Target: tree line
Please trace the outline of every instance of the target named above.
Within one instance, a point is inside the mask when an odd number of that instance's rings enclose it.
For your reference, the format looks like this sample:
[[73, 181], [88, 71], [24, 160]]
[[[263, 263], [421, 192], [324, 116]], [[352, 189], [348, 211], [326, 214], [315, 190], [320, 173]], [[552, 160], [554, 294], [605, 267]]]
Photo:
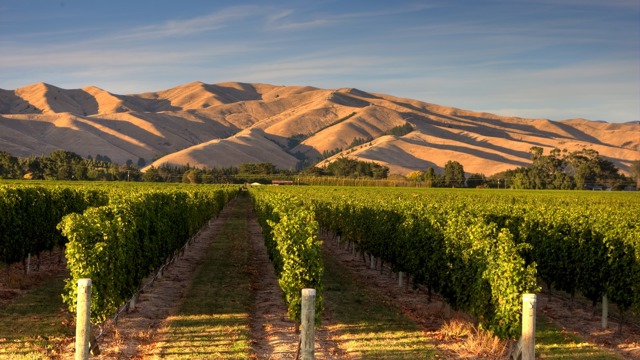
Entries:
[[425, 171], [415, 171], [405, 175], [408, 181], [420, 182], [427, 187], [483, 187], [525, 189], [559, 189], [563, 190], [582, 189], [611, 189], [620, 190], [633, 185], [640, 189], [640, 160], [633, 161], [631, 165], [631, 177], [624, 176], [612, 162], [602, 157], [596, 150], [586, 148], [571, 152], [565, 149], [554, 149], [545, 155], [542, 147], [534, 146], [530, 150], [532, 164], [498, 173], [488, 177], [483, 174], [475, 173], [465, 177], [464, 167], [456, 161], [448, 161], [444, 168], [444, 174], [438, 174], [432, 166]]
[[565, 190], [578, 189], [615, 189], [619, 190], [634, 185], [634, 177], [636, 185], [640, 185], [640, 159], [632, 162], [631, 169], [632, 177], [628, 177], [621, 173], [614, 163], [600, 155], [596, 150], [587, 148], [571, 152], [565, 149], [561, 150], [556, 148], [545, 155], [543, 148], [535, 146], [530, 149], [532, 164], [494, 175], [493, 178], [504, 179], [504, 184], [514, 189], [561, 189]]
[[384, 179], [396, 177], [428, 187], [482, 187], [528, 189], [621, 189], [634, 185], [640, 189], [640, 159], [631, 163], [631, 177], [627, 177], [610, 161], [604, 158], [595, 150], [587, 148], [571, 152], [554, 148], [546, 155], [543, 148], [535, 146], [530, 149], [531, 161], [530, 165], [498, 173], [488, 177], [480, 173], [466, 175], [462, 164], [451, 160], [446, 163], [441, 174], [432, 166], [423, 171], [414, 171], [405, 176], [389, 175], [389, 168], [376, 163], [341, 157], [322, 168], [310, 166], [300, 171], [277, 168], [273, 163], [248, 163], [237, 166], [205, 168], [198, 168], [188, 165], [178, 165], [164, 164], [158, 167], [151, 166], [143, 172], [139, 169], [146, 165], [144, 159], [139, 159], [136, 165], [130, 159], [123, 166], [113, 162], [106, 155], [84, 158], [72, 152], [57, 149], [48, 155], [19, 158], [0, 150], [0, 179], [88, 180], [205, 183], [221, 183], [270, 182], [275, 179], [289, 179], [295, 176], [324, 176], [354, 178]]
[[151, 166], [143, 172], [139, 169], [145, 166], [144, 159], [139, 160], [136, 167], [131, 160], [124, 165], [113, 162], [105, 155], [98, 155], [94, 158], [83, 158], [79, 155], [70, 151], [56, 150], [47, 155], [19, 158], [0, 150], [0, 179], [66, 180], [136, 181], [155, 182], [218, 183], [270, 182], [275, 179], [292, 177], [296, 175], [303, 175], [383, 179], [387, 177], [389, 168], [372, 162], [367, 162], [345, 158], [340, 158], [325, 168], [321, 169], [312, 166], [301, 172], [288, 169], [280, 169], [270, 162], [256, 163], [246, 163], [238, 166], [203, 168], [197, 168], [190, 165], [178, 165], [164, 164], [157, 167]]
[[[108, 181], [117, 180], [125, 181], [129, 180], [133, 181], [140, 180], [142, 174], [130, 159], [124, 166], [111, 161], [109, 157], [98, 154], [95, 158], [84, 158], [73, 152], [61, 150], [56, 150], [47, 155], [18, 158], [5, 151], [0, 151], [0, 178], [5, 179], [61, 180], [104, 180]], [[144, 159], [138, 159], [138, 165], [144, 166]]]

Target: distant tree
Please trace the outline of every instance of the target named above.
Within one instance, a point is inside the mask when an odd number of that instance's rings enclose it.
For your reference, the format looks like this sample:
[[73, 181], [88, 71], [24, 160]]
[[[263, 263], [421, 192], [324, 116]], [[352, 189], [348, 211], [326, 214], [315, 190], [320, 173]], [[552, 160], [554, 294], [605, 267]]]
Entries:
[[[68, 180], [75, 179], [76, 168], [81, 167], [85, 167], [85, 160], [79, 155], [69, 151], [57, 150], [50, 153], [49, 156], [44, 158], [45, 170], [45, 178], [61, 180]], [[83, 171], [80, 169], [76, 171], [80, 174]]]
[[154, 166], [151, 166], [142, 176], [143, 181], [148, 182], [162, 182], [163, 180], [158, 171]]
[[521, 171], [521, 172], [514, 173], [516, 174], [511, 178], [510, 188], [515, 189], [530, 189], [532, 188], [530, 183], [529, 183], [527, 178], [526, 173]]
[[470, 175], [468, 179], [466, 181], [467, 186], [473, 188], [483, 185], [486, 183], [486, 178], [483, 174], [475, 173]]
[[630, 171], [631, 171], [632, 178], [635, 179], [636, 183], [636, 188], [640, 190], [640, 160], [636, 160], [631, 163]]
[[329, 164], [326, 168], [327, 173], [335, 176], [346, 177], [370, 177], [376, 179], [382, 179], [387, 177], [388, 175], [389, 168], [378, 164], [374, 162], [367, 162], [345, 157], [340, 157]]
[[300, 172], [301, 175], [314, 176], [320, 176], [325, 175], [323, 169], [319, 167], [315, 166], [312, 165], [305, 168]]
[[9, 178], [16, 179], [21, 177], [21, 170], [18, 158], [14, 157], [9, 152], [0, 151], [0, 178]]
[[42, 158], [34, 156], [29, 157], [20, 159], [19, 161], [21, 172], [25, 178], [32, 179], [42, 179], [44, 178]]
[[582, 189], [587, 185], [593, 185], [595, 184], [597, 169], [597, 157], [599, 156], [598, 152], [592, 149], [583, 149], [581, 150], [572, 152], [567, 158], [569, 172], [574, 178], [577, 189]]
[[459, 162], [450, 160], [445, 164], [444, 171], [445, 172], [444, 177], [444, 181], [447, 186], [459, 188], [464, 187], [465, 181], [465, 176], [463, 166]]
[[389, 168], [385, 166], [382, 166], [378, 164], [372, 162], [369, 168], [371, 169], [371, 176], [375, 179], [384, 179], [388, 177]]
[[544, 155], [542, 148], [534, 146], [530, 150], [532, 165], [507, 171], [500, 176], [506, 177], [505, 181], [515, 188], [530, 189], [582, 189], [598, 185], [614, 188], [623, 186], [627, 181], [612, 162], [600, 156], [596, 150], [586, 148], [572, 152], [556, 149], [551, 150], [548, 155]]
[[265, 162], [263, 163], [247, 163], [239, 165], [239, 174], [265, 175], [273, 174], [277, 173], [276, 166], [269, 162]]
[[386, 135], [403, 136], [413, 131], [414, 129], [410, 122], [405, 122], [405, 124], [403, 125], [396, 126], [382, 133], [382, 135]]
[[84, 163], [73, 167], [73, 174], [72, 178], [76, 180], [87, 180], [88, 178], [88, 170], [87, 165], [86, 167]]
[[420, 182], [425, 180], [425, 173], [421, 171], [415, 171], [408, 173], [406, 176], [406, 180], [416, 182]]
[[197, 184], [202, 183], [202, 171], [198, 169], [192, 169], [187, 171], [183, 174], [182, 183]]
[[444, 186], [444, 179], [440, 174], [436, 173], [435, 169], [434, 168], [430, 166], [424, 174], [424, 179], [426, 188], [427, 187], [439, 187]]
[[299, 133], [291, 136], [287, 139], [287, 149], [290, 150], [296, 147], [297, 146], [308, 137], [308, 135]]
[[108, 163], [111, 163], [112, 161], [109, 157], [105, 155], [97, 154], [95, 160]]
[[371, 141], [371, 138], [367, 138], [355, 137], [349, 145], [348, 148], [353, 148]]
[[142, 168], [146, 166], [146, 162], [144, 158], [140, 157], [137, 162], [137, 166], [138, 168]]
[[321, 157], [322, 159], [326, 159], [336, 154], [337, 154], [344, 150], [341, 148], [336, 148], [330, 151], [326, 150], [323, 150]]

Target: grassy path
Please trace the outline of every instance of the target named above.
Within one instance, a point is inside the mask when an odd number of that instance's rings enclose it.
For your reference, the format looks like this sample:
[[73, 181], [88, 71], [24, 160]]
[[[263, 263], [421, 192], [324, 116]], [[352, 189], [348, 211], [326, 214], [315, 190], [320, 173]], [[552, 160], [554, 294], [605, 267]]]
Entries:
[[368, 359], [432, 359], [437, 358], [434, 345], [414, 321], [403, 315], [400, 311], [390, 304], [386, 298], [380, 295], [379, 291], [363, 284], [355, 278], [345, 266], [325, 251], [324, 261], [325, 265], [325, 308], [332, 322], [325, 325], [334, 335], [334, 340], [339, 343], [343, 351], [348, 358]]
[[41, 359], [54, 357], [60, 354], [62, 346], [70, 341], [70, 336], [75, 335], [75, 329], [72, 325], [73, 318], [66, 310], [60, 295], [64, 286], [64, 276], [57, 276], [32, 289], [6, 306], [0, 307], [0, 359]]
[[250, 263], [250, 247], [247, 220], [247, 213], [250, 203], [247, 197], [242, 196], [228, 206], [233, 207], [224, 223], [222, 230], [209, 249], [204, 262], [199, 268], [185, 299], [173, 315], [168, 318], [164, 329], [160, 330], [161, 341], [156, 345], [156, 355], [165, 358], [180, 358], [191, 359], [198, 358], [237, 359], [250, 358], [250, 335], [249, 320], [252, 302]]

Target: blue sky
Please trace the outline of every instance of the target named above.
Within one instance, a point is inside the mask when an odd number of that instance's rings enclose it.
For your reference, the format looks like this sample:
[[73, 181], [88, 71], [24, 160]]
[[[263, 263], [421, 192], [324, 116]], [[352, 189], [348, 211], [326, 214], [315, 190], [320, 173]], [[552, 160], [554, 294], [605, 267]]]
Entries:
[[564, 119], [577, 117], [614, 122], [640, 120], [640, 0], [516, 0], [350, 1], [346, 0], [282, 1], [180, 1], [0, 0], [0, 88], [13, 89], [38, 82], [45, 82], [68, 89], [94, 85], [117, 94], [125, 94], [161, 90], [194, 81], [213, 83], [227, 81], [258, 82], [279, 85], [309, 85], [324, 88], [351, 87], [465, 109], [532, 118]]

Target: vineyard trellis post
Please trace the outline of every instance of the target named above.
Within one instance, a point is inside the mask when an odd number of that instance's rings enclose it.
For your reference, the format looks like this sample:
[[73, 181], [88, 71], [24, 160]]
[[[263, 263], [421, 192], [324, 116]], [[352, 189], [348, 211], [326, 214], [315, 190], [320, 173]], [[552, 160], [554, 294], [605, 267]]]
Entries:
[[607, 329], [608, 325], [608, 299], [606, 294], [604, 294], [602, 298], [602, 329]]
[[535, 360], [535, 341], [536, 319], [536, 294], [523, 294], [522, 323], [522, 335], [521, 339], [522, 351], [522, 360]]
[[301, 360], [314, 360], [315, 334], [315, 311], [316, 289], [302, 289], [302, 300], [301, 304], [302, 308], [301, 315]]
[[84, 278], [78, 280], [77, 299], [76, 337], [75, 350], [75, 360], [84, 360], [89, 359], [89, 352], [90, 328], [91, 330], [90, 321], [91, 287], [91, 279]]

